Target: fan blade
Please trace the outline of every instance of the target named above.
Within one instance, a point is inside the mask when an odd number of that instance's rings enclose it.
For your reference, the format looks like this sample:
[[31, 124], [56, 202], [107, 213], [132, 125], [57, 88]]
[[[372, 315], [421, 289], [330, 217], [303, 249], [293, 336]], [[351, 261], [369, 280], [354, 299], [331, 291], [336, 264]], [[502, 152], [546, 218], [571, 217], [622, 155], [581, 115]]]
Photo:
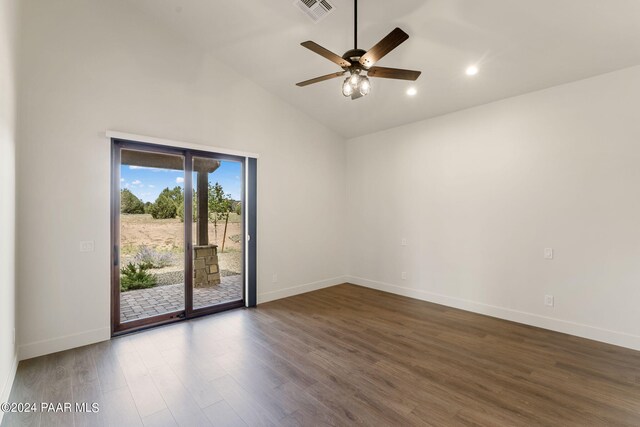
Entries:
[[373, 66], [368, 71], [368, 76], [373, 77], [395, 79], [415, 81], [421, 75], [421, 71], [417, 71], [393, 68], [379, 67]]
[[341, 67], [346, 68], [352, 65], [350, 62], [312, 41], [308, 41], [301, 43], [301, 45], [335, 63]]
[[399, 28], [396, 28], [361, 57], [359, 61], [362, 66], [370, 67], [409, 38], [408, 34]]
[[322, 76], [312, 79], [306, 81], [300, 82], [296, 84], [297, 86], [302, 87], [316, 83], [335, 78], [339, 77], [345, 74], [347, 72], [345, 71], [341, 71], [343, 72], [338, 72]]

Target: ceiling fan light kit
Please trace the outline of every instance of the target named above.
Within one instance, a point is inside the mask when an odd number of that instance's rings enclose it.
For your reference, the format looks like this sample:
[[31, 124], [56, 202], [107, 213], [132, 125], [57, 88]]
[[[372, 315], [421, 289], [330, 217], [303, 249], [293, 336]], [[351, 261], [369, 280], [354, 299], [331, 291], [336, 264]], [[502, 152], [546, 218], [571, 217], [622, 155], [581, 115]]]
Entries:
[[407, 70], [374, 66], [374, 64], [409, 38], [407, 34], [399, 28], [395, 29], [368, 51], [357, 48], [357, 0], [354, 0], [354, 49], [348, 51], [341, 57], [312, 41], [304, 41], [301, 45], [333, 62], [341, 67], [344, 71], [334, 73], [297, 83], [297, 86], [301, 87], [342, 76], [349, 73], [342, 86], [342, 92], [345, 97], [350, 97], [354, 100], [370, 94], [371, 86], [370, 77], [406, 80], [415, 81], [421, 75], [420, 71]]
[[354, 93], [358, 93], [362, 96], [368, 95], [371, 89], [371, 84], [368, 77], [364, 75], [360, 75], [358, 71], [354, 71], [350, 76], [346, 78], [343, 84], [342, 92], [345, 97], [350, 97], [354, 95]]

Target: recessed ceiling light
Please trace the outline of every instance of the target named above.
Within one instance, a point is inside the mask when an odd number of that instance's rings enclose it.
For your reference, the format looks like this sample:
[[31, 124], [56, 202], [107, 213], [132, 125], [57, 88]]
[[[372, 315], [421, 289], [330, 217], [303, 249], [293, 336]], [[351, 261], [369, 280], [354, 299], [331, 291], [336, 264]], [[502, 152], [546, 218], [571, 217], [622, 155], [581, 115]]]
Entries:
[[478, 67], [474, 65], [470, 66], [466, 69], [466, 74], [469, 76], [475, 76], [479, 71]]
[[415, 87], [411, 87], [407, 89], [406, 94], [409, 96], [415, 96], [417, 93], [417, 89]]

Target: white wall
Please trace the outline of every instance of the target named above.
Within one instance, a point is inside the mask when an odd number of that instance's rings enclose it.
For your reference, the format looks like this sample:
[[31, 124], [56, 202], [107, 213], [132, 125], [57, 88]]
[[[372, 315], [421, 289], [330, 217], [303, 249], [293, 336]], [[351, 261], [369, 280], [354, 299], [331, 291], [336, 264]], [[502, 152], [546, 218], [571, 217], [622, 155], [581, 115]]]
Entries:
[[[0, 394], [0, 402], [6, 402], [15, 373], [16, 363], [16, 350], [14, 339], [16, 297], [15, 262], [15, 153], [16, 141], [15, 137], [16, 119], [15, 109], [16, 99], [16, 63], [15, 59], [16, 29], [16, 0], [0, 0]], [[3, 415], [0, 411], [0, 423]]]
[[[207, 57], [122, 1], [25, 0], [21, 51], [20, 120], [18, 158], [18, 233], [19, 327], [20, 357], [25, 358], [109, 338], [109, 258], [109, 205], [110, 145], [101, 133], [108, 129], [259, 153], [258, 240], [258, 284], [259, 302], [343, 281], [346, 270], [343, 250], [344, 212], [334, 206], [345, 206], [345, 148], [343, 139], [211, 58]], [[92, 253], [79, 253], [80, 240], [95, 240], [96, 250]], [[273, 272], [278, 273], [279, 283], [271, 283]]]
[[[640, 66], [347, 141], [347, 155], [350, 269], [351, 281], [405, 295], [640, 349], [640, 119]], [[555, 308], [543, 305], [544, 294], [555, 295]], [[555, 249], [555, 260], [543, 260], [543, 248]], [[403, 237], [409, 239], [406, 247], [399, 246]], [[401, 271], [407, 272], [407, 280], [401, 280]]]
[[[24, 0], [22, 4], [17, 160], [18, 180], [18, 339], [23, 359], [109, 338], [109, 144], [101, 132], [110, 129], [259, 153], [258, 278], [259, 302], [343, 281], [348, 270], [356, 283], [640, 349], [639, 313], [640, 197], [634, 186], [640, 179], [640, 122], [636, 118], [640, 96], [640, 67], [519, 97], [349, 141], [345, 152], [343, 139], [177, 37], [121, 0], [107, 2]], [[7, 136], [2, 138], [2, 181], [11, 183], [13, 141], [9, 119]], [[2, 227], [11, 235], [12, 209], [3, 203]], [[80, 240], [95, 240], [96, 252], [79, 253]], [[556, 260], [542, 260], [543, 247], [554, 247]], [[542, 304], [544, 294], [554, 294], [557, 306], [549, 308]], [[0, 272], [12, 283], [12, 265]], [[12, 355], [2, 355], [3, 376]], [[0, 74], [2, 85], [12, 85], [3, 69]], [[11, 254], [11, 237], [1, 246]], [[345, 244], [348, 248], [350, 265], [344, 264]], [[400, 238], [407, 237], [409, 246], [400, 247]], [[7, 335], [2, 321], [2, 350]], [[273, 272], [279, 275], [279, 283], [270, 282]], [[400, 279], [401, 270], [409, 273], [406, 281]], [[11, 318], [11, 307], [1, 313]]]

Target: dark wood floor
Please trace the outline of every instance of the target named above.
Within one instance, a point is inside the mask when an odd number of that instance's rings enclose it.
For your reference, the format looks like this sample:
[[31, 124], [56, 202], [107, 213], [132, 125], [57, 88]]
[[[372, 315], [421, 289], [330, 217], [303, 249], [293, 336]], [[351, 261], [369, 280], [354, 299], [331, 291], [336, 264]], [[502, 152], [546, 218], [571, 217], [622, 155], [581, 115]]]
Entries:
[[350, 285], [343, 285], [262, 305], [257, 309], [229, 312], [131, 335], [94, 345], [21, 362], [10, 401], [31, 402], [99, 402], [99, 414], [6, 414], [3, 426], [24, 425], [202, 426], [319, 425], [349, 425], [357, 423], [373, 426], [428, 425], [535, 426], [640, 426], [640, 352], [633, 351]]

